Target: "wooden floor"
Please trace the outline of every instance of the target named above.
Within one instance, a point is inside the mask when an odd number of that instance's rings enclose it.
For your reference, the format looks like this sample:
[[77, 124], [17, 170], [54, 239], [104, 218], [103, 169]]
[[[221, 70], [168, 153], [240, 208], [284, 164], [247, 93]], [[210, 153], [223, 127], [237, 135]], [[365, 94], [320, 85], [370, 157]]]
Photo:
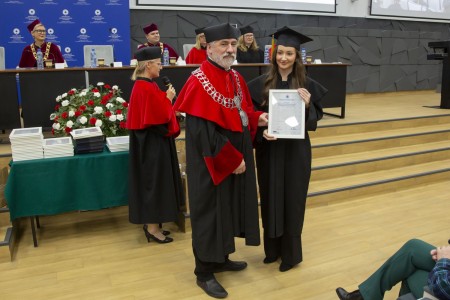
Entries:
[[[0, 299], [210, 299], [195, 285], [194, 268], [190, 233], [177, 232], [175, 224], [167, 224], [167, 228], [173, 231], [174, 242], [166, 245], [147, 243], [141, 228], [128, 222], [127, 207], [120, 207], [93, 212], [78, 212], [41, 218], [42, 229], [38, 231], [39, 247], [34, 249], [28, 222], [22, 222], [20, 239], [14, 253], [13, 261], [0, 263]], [[448, 217], [450, 207], [448, 181], [397, 192], [307, 209], [303, 237], [304, 261], [297, 267], [285, 273], [278, 272], [279, 263], [266, 265], [261, 262], [264, 256], [262, 247], [246, 247], [240, 239], [236, 239], [237, 251], [230, 258], [238, 260], [245, 260], [250, 264], [246, 270], [238, 273], [221, 273], [216, 276], [229, 293], [228, 299], [337, 299], [334, 291], [339, 285], [352, 290], [378, 267], [388, 257], [410, 238], [420, 238], [437, 245], [444, 245], [450, 237], [450, 221]], [[344, 120], [328, 117], [321, 121], [321, 126], [339, 123], [348, 123], [450, 113], [450, 111], [423, 107], [425, 105], [434, 106], [439, 104], [439, 95], [431, 91], [362, 95], [349, 95], [347, 99], [347, 116]], [[386, 294], [385, 299], [396, 299], [398, 286]], [[4, 143], [0, 148], [0, 154], [11, 150]], [[10, 159], [6, 157], [0, 160], [1, 167]]]

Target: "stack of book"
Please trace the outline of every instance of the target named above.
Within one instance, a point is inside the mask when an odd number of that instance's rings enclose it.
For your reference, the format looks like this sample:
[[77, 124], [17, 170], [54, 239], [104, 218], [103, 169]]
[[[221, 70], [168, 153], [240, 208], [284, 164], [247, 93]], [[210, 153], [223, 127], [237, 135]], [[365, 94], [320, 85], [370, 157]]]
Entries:
[[116, 137], [110, 137], [106, 138], [106, 144], [110, 152], [129, 151], [129, 136], [118, 136]]
[[43, 142], [44, 158], [50, 158], [61, 157], [74, 156], [74, 150], [72, 140], [70, 137], [62, 137], [60, 138], [54, 138], [44, 139]]
[[74, 152], [77, 154], [103, 152], [105, 142], [103, 134], [99, 127], [89, 127], [91, 128], [74, 129], [71, 133], [74, 143]]
[[14, 129], [9, 136], [11, 144], [12, 155], [13, 161], [19, 161], [37, 159], [43, 159], [43, 151], [42, 142], [43, 140], [42, 127], [32, 127], [30, 128], [24, 128]]

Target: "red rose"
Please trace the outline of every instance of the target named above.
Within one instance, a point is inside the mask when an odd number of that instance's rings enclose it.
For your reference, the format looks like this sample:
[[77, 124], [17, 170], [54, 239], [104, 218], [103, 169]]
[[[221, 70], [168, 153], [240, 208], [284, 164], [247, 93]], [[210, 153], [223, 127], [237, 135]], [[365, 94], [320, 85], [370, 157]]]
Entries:
[[57, 116], [54, 118], [55, 124], [56, 122], [59, 118], [59, 116]]
[[[75, 113], [75, 117], [80, 117], [78, 116], [82, 115], [82, 111], [76, 111]], [[81, 110], [81, 107], [80, 108]]]
[[100, 91], [96, 88], [93, 88], [92, 91], [93, 93], [98, 92]]
[[68, 117], [68, 113], [67, 112], [63, 112], [61, 115], [61, 116], [63, 119], [67, 119]]
[[110, 85], [106, 84], [103, 86], [107, 89], [110, 89], [111, 88]]
[[107, 111], [104, 113], [105, 117], [109, 117], [113, 114], [109, 111]]
[[102, 98], [101, 102], [99, 102], [103, 105], [106, 105], [108, 103], [108, 99]]
[[93, 100], [89, 100], [87, 103], [87, 105], [91, 106], [95, 106], [93, 105], [95, 104]]
[[53, 128], [52, 128], [51, 132], [53, 136], [55, 133], [55, 132]]
[[71, 89], [68, 93], [68, 95], [73, 95], [76, 93], [72, 90]]
[[65, 132], [67, 133], [69, 133], [73, 130], [71, 128], [67, 127], [65, 127]]
[[97, 120], [97, 119], [93, 117], [91, 118], [90, 118], [89, 122], [91, 125], [95, 125], [95, 124]]
[[121, 114], [122, 112], [122, 110], [118, 109], [116, 110], [116, 114]]
[[81, 105], [79, 109], [80, 109], [80, 111], [84, 112], [82, 111], [86, 110], [86, 106], [85, 105]]
[[125, 129], [126, 127], [126, 122], [125, 121], [121, 121], [120, 124], [120, 128], [121, 128]]
[[127, 106], [128, 108], [128, 103], [127, 102], [123, 102], [122, 105], [122, 106], [126, 108]]
[[58, 103], [55, 107], [55, 111], [59, 110], [60, 106]]

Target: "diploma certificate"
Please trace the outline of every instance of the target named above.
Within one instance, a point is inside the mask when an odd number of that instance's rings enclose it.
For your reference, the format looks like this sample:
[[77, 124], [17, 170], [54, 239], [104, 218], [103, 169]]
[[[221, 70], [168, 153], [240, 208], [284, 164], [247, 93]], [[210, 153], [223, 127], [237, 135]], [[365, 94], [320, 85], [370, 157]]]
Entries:
[[268, 111], [269, 115], [268, 133], [278, 138], [297, 139], [304, 139], [305, 135], [305, 104], [296, 90], [283, 90], [271, 89], [269, 92], [269, 107]]

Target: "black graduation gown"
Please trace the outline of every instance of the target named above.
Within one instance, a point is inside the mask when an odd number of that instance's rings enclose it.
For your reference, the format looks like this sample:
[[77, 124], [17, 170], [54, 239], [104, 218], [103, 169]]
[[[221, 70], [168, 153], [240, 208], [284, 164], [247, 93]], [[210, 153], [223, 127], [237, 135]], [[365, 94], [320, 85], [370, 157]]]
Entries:
[[[311, 171], [311, 146], [309, 136], [305, 131], [305, 139], [279, 139], [275, 141], [267, 141], [262, 135], [264, 128], [260, 128], [256, 136], [255, 151], [261, 206], [262, 219], [266, 245], [266, 239], [283, 237], [288, 242], [281, 242], [281, 248], [287, 244], [289, 249], [278, 249], [274, 255], [281, 256], [283, 262], [294, 265], [302, 261], [301, 235], [304, 219], [306, 201]], [[317, 126], [317, 121], [322, 118], [323, 113], [320, 101], [327, 91], [323, 86], [308, 77], [306, 87], [311, 94], [311, 105], [305, 114], [307, 130], [315, 130]], [[256, 109], [268, 111], [266, 105], [262, 106], [262, 91], [267, 75], [262, 75], [248, 84]], [[287, 82], [282, 83], [279, 77], [277, 89], [289, 89]], [[267, 248], [265, 244], [266, 256], [271, 256], [267, 252]]]
[[245, 53], [239, 49], [238, 48], [236, 60], [240, 63], [263, 63], [264, 61], [264, 51], [260, 48], [256, 50], [252, 50], [248, 49]]
[[167, 125], [158, 125], [139, 130], [130, 130], [130, 134], [129, 201], [129, 218], [130, 222], [136, 224], [163, 223], [176, 221], [180, 206], [184, 204], [184, 197], [182, 186], [179, 166], [175, 144], [173, 137], [167, 137]]
[[[235, 132], [221, 128], [217, 124], [198, 117], [187, 115], [186, 122], [186, 154], [187, 168], [193, 247], [200, 260], [204, 262], [224, 262], [225, 256], [235, 251], [234, 237], [245, 237], [246, 245], [259, 245], [260, 241], [255, 170], [250, 133], [246, 127], [243, 132]], [[242, 153], [246, 166], [246, 170], [243, 174], [237, 175], [232, 174], [228, 176], [218, 185], [214, 185], [205, 162], [205, 157], [216, 156], [228, 142]]]

